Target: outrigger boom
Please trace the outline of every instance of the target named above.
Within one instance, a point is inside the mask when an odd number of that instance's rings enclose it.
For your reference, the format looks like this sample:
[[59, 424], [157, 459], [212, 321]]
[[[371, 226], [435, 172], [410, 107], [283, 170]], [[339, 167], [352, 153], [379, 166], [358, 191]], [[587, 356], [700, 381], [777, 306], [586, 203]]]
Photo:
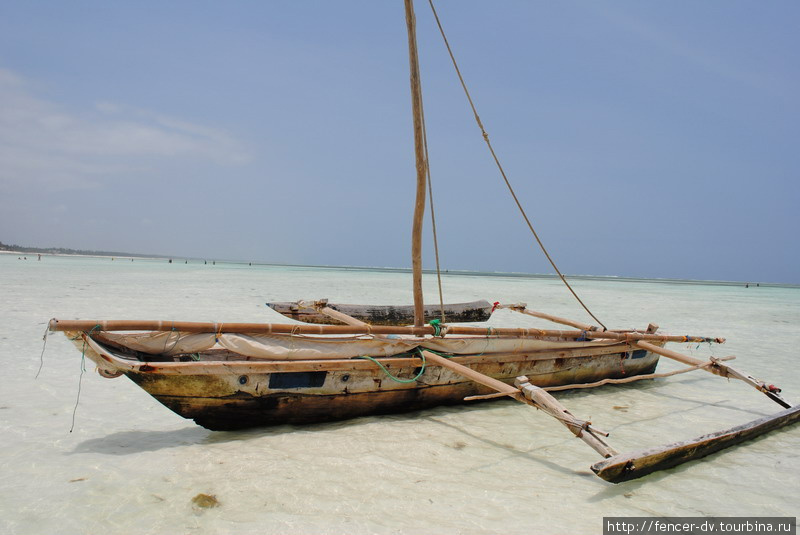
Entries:
[[[636, 346], [699, 369], [704, 369], [719, 376], [738, 379], [755, 388], [787, 410], [728, 429], [704, 435], [691, 440], [677, 442], [628, 453], [618, 453], [596, 435], [597, 430], [587, 421], [577, 419], [546, 391], [531, 384], [526, 377], [518, 377], [515, 382], [516, 390], [504, 384], [502, 388], [476, 377], [473, 371], [470, 376], [482, 384], [495, 388], [501, 393], [540, 409], [557, 419], [604, 457], [603, 461], [595, 463], [591, 468], [598, 476], [607, 481], [617, 483], [634, 479], [693, 460], [698, 459], [766, 433], [796, 423], [800, 418], [800, 405], [793, 406], [780, 395], [781, 390], [773, 385], [769, 385], [722, 362], [735, 357], [725, 359], [715, 358], [705, 361], [648, 343], [644, 337], [632, 343]], [[508, 308], [525, 314], [582, 329], [586, 332], [598, 332], [597, 327], [543, 313], [528, 310], [524, 304], [497, 306], [497, 308]], [[446, 359], [439, 358], [438, 364], [456, 370]], [[630, 378], [636, 380], [648, 378], [646, 376]], [[651, 325], [649, 330], [656, 330], [657, 326]], [[715, 340], [724, 342], [724, 338]]]

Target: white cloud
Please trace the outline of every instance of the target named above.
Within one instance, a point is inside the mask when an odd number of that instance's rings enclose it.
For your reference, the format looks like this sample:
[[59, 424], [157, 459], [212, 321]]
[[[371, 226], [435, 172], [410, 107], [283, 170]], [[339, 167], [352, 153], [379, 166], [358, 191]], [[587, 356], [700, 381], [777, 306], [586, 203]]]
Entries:
[[239, 165], [248, 162], [250, 157], [244, 145], [225, 131], [148, 111], [132, 109], [116, 103], [104, 101], [96, 103], [94, 109], [71, 110], [62, 105], [36, 97], [23, 78], [8, 70], [0, 69], [0, 189], [18, 185], [47, 187], [59, 190], [95, 187], [130, 169], [130, 158], [137, 158], [137, 166], [152, 166], [160, 158], [190, 158], [194, 161], [206, 161], [221, 165]]

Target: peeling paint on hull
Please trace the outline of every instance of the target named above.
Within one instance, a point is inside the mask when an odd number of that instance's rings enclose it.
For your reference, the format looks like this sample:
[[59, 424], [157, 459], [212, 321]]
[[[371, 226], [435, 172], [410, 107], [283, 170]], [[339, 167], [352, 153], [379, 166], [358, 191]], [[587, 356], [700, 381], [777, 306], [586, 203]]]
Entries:
[[[276, 376], [288, 374], [280, 372], [241, 374], [187, 374], [129, 371], [125, 375], [171, 410], [211, 430], [230, 430], [284, 424], [297, 424], [338, 420], [371, 415], [405, 412], [437, 406], [463, 403], [463, 397], [490, 393], [488, 389], [465, 379], [441, 367], [429, 366], [415, 383], [396, 383], [376, 366], [372, 368], [320, 370], [318, 366], [305, 372], [295, 366], [290, 373], [301, 374], [288, 378], [294, 381], [309, 381], [292, 388], [273, 388]], [[610, 354], [561, 358], [538, 358], [534, 356], [511, 362], [481, 362], [468, 364], [474, 370], [511, 384], [516, 376], [527, 375], [534, 384], [542, 387], [594, 382], [606, 378], [616, 378], [652, 373], [658, 364], [658, 355], [623, 352]], [[415, 377], [420, 368], [406, 367], [391, 370], [394, 375], [403, 378]], [[322, 373], [323, 381], [318, 385], [303, 377], [319, 379], [321, 375], [311, 376], [302, 373]]]

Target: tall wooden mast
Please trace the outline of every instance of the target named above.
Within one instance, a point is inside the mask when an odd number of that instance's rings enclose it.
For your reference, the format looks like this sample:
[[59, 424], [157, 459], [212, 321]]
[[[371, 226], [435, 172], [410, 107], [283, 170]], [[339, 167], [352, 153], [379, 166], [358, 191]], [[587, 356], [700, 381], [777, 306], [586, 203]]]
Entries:
[[427, 172], [427, 163], [423, 140], [422, 99], [416, 37], [416, 24], [413, 6], [413, 0], [404, 0], [408, 35], [409, 55], [414, 137], [417, 178], [416, 198], [412, 231], [412, 254], [413, 288], [415, 319], [415, 326], [422, 326], [424, 322], [424, 308], [422, 286], [422, 232], [426, 198]]

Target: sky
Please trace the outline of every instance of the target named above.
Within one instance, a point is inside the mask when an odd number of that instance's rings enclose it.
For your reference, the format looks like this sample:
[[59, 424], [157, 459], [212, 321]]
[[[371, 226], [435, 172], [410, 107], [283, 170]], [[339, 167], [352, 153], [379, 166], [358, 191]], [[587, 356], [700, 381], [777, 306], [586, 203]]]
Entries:
[[[409, 267], [415, 176], [405, 20], [402, 0], [194, 1], [0, 1], [0, 242], [39, 247], [60, 247], [291, 264]], [[436, 7], [486, 129], [515, 190], [560, 270], [568, 274], [800, 283], [800, 210], [800, 4], [793, 1], [514, 1], [438, 0]], [[512, 201], [476, 126], [426, 2], [416, 1], [423, 91], [442, 269], [552, 273]], [[425, 268], [434, 268], [429, 220], [426, 224]]]

